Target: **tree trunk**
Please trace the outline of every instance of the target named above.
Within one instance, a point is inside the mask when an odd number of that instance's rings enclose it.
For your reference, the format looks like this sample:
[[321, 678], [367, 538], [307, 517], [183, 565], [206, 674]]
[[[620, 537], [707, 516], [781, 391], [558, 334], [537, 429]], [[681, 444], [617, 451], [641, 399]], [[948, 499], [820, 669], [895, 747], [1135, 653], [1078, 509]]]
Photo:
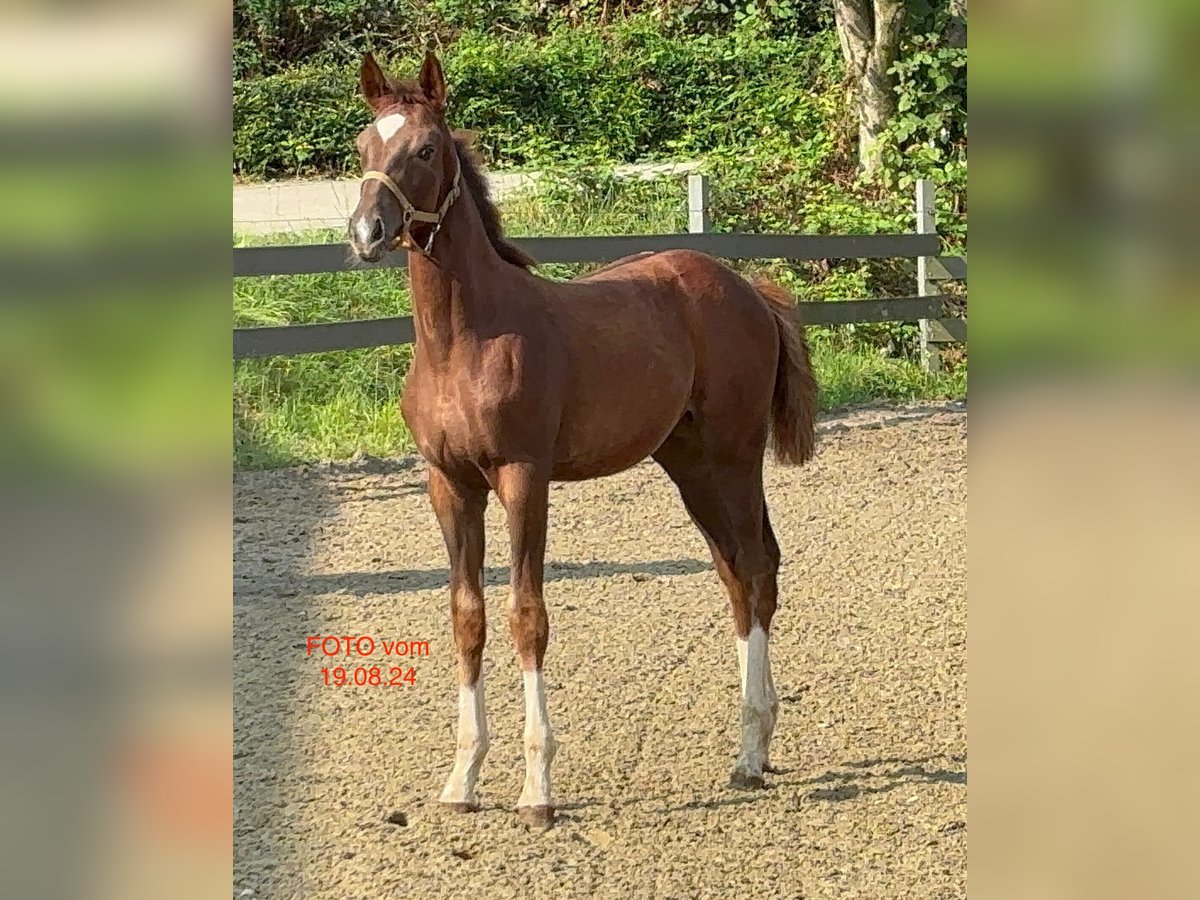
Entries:
[[859, 128], [859, 169], [868, 176], [877, 173], [881, 162], [880, 136], [895, 113], [894, 77], [888, 71], [896, 60], [904, 11], [903, 0], [834, 0], [835, 20], [848, 75], [851, 80]]

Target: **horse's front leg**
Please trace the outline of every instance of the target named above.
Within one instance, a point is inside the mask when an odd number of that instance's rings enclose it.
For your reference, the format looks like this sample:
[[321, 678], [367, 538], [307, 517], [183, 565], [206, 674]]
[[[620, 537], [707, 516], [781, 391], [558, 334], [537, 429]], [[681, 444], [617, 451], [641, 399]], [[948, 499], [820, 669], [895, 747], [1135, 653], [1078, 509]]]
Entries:
[[511, 543], [511, 593], [509, 611], [510, 627], [523, 675], [525, 702], [525, 723], [524, 736], [526, 775], [517, 810], [525, 822], [542, 827], [552, 824], [555, 816], [551, 783], [551, 768], [556, 746], [548, 716], [543, 667], [549, 632], [548, 618], [543, 596], [543, 572], [547, 525], [549, 479], [547, 473], [530, 463], [503, 466], [496, 480], [497, 493], [506, 510]]
[[483, 588], [481, 582], [484, 553], [484, 515], [487, 499], [487, 487], [467, 486], [452, 481], [440, 470], [432, 467], [429, 472], [429, 496], [442, 529], [449, 556], [451, 608], [459, 678], [457, 745], [454, 767], [439, 800], [463, 811], [479, 809], [474, 787], [489, 745], [486, 715], [482, 660], [486, 634], [486, 623]]

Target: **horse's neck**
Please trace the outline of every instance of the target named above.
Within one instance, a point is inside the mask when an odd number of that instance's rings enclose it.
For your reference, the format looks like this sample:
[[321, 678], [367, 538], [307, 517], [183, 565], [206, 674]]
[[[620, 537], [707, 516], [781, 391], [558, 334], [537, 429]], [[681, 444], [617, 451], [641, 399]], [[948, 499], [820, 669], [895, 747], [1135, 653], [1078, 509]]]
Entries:
[[451, 206], [441, 229], [434, 239], [432, 260], [416, 250], [408, 252], [415, 326], [418, 351], [433, 361], [447, 360], [454, 346], [473, 339], [491, 318], [497, 281], [504, 276], [504, 263], [491, 244], [472, 196], [465, 190], [457, 202]]

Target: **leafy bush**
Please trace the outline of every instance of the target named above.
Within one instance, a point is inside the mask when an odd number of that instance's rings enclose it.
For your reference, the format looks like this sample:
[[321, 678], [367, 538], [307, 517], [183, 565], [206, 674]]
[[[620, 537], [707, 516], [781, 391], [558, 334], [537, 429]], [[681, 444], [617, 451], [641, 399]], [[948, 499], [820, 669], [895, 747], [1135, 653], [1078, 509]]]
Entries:
[[897, 81], [897, 112], [884, 135], [882, 185], [887, 189], [910, 194], [916, 179], [933, 179], [946, 203], [939, 211], [939, 230], [960, 246], [966, 237], [967, 127], [967, 49], [947, 47], [944, 38], [948, 22], [948, 6], [925, 0], [912, 0], [909, 12], [910, 27], [901, 40], [900, 55], [892, 69]]
[[234, 0], [234, 73], [236, 78], [259, 77], [300, 65], [344, 65], [357, 60], [365, 49], [416, 52], [430, 38], [446, 38], [466, 30], [522, 29], [529, 26], [534, 18], [532, 4], [503, 0], [300, 0]]
[[302, 67], [262, 78], [235, 82], [233, 94], [233, 138], [234, 172], [243, 176], [270, 177], [349, 172], [355, 137], [371, 120], [367, 107], [352, 96], [356, 81], [348, 69]]
[[653, 0], [506, 0], [234, 0], [234, 74], [236, 78], [259, 77], [300, 65], [343, 65], [355, 59], [367, 48], [394, 53], [416, 51], [431, 41], [448, 47], [472, 31], [501, 37], [517, 35], [544, 36], [566, 27], [618, 27], [628, 18], [652, 21], [661, 32], [679, 35], [724, 34], [736, 26], [761, 26], [782, 37], [805, 37], [830, 28], [833, 14], [828, 0], [687, 0], [665, 3]]
[[[854, 176], [854, 127], [846, 104], [840, 49], [823, 4], [808, 0], [644, 4], [649, 12], [604, 25], [559, 26], [609, 8], [603, 3], [493, 0], [482, 5], [461, 0], [385, 3], [380, 0], [238, 0], [240, 41], [253, 34], [276, 65], [308, 48], [308, 61], [234, 83], [234, 172], [249, 178], [349, 174], [355, 171], [354, 136], [370, 119], [357, 93], [358, 51], [368, 44], [386, 45], [393, 52], [381, 55], [391, 72], [415, 73], [422, 49], [415, 35], [463, 28], [442, 53], [451, 86], [453, 122], [480, 132], [480, 147], [491, 164], [500, 166], [597, 164], [703, 156], [741, 206], [720, 219], [722, 227], [755, 230], [860, 230], [872, 218], [909, 226], [913, 180], [925, 176], [939, 183], [943, 230], [960, 242], [965, 235], [966, 137], [965, 51], [942, 47], [945, 5], [912, 0], [909, 35], [894, 70], [898, 80], [898, 114], [885, 138], [885, 174], [876, 189], [854, 190], [844, 204], [829, 195], [850, 190]], [[491, 10], [497, 17], [481, 23], [479, 10]], [[737, 27], [713, 34], [728, 21]]]
[[[913, 230], [913, 181], [927, 176], [938, 184], [938, 224], [951, 251], [966, 244], [966, 52], [944, 48], [945, 0], [909, 0], [907, 30], [896, 65], [898, 112], [884, 143], [885, 173], [875, 182], [863, 182], [855, 172], [857, 130], [846, 94], [842, 59], [827, 0], [606, 0], [235, 0], [234, 171], [245, 177], [352, 174], [357, 170], [354, 136], [371, 118], [356, 88], [360, 51], [370, 47], [394, 74], [415, 74], [427, 39], [438, 43], [451, 88], [451, 124], [476, 130], [489, 163], [504, 167], [537, 165], [545, 174], [537, 193], [505, 200], [506, 222], [515, 233], [630, 233], [683, 230], [686, 213], [681, 183], [618, 183], [599, 173], [615, 163], [658, 158], [700, 158], [711, 175], [713, 228], [756, 232], [875, 233]], [[260, 465], [369, 452], [397, 452], [407, 441], [396, 405], [408, 347], [241, 363], [236, 371], [235, 414], [238, 464]], [[965, 364], [933, 379], [915, 365], [917, 330], [913, 324], [885, 323], [812, 330], [825, 403], [835, 405], [874, 398], [959, 395], [965, 390]], [[238, 323], [261, 324], [392, 315], [408, 307], [403, 280], [383, 273], [248, 280], [234, 292]], [[739, 263], [738, 269], [764, 268], [801, 299], [816, 300], [905, 295], [914, 292], [915, 266], [912, 260]], [[578, 266], [544, 266], [541, 274], [569, 278]]]
[[[616, 162], [704, 154], [718, 147], [750, 145], [766, 132], [802, 134], [820, 126], [820, 104], [811, 94], [826, 43], [767, 36], [748, 27], [721, 37], [672, 37], [643, 16], [604, 30], [593, 28], [557, 29], [544, 38], [468, 32], [442, 53], [452, 91], [453, 124], [480, 131], [480, 146], [490, 162], [516, 166], [548, 161]], [[344, 174], [355, 170], [354, 135], [371, 120], [357, 92], [357, 62], [307, 64], [234, 83], [234, 172], [249, 177]], [[389, 71], [415, 73], [420, 65], [417, 52], [387, 57]]]
[[411, 4], [379, 0], [234, 0], [234, 73], [239, 78], [260, 76], [277, 72], [284, 68], [321, 59], [325, 61], [353, 56], [349, 48], [371, 42], [377, 35], [402, 32], [410, 18]]
[[[892, 67], [898, 78], [897, 113], [884, 135], [884, 183], [891, 188], [909, 190], [917, 179], [926, 178], [953, 192], [963, 205], [954, 212], [964, 212], [967, 164], [966, 71], [966, 51], [940, 46], [938, 34], [925, 34], [908, 41], [908, 52]], [[954, 236], [965, 237], [965, 219]]]

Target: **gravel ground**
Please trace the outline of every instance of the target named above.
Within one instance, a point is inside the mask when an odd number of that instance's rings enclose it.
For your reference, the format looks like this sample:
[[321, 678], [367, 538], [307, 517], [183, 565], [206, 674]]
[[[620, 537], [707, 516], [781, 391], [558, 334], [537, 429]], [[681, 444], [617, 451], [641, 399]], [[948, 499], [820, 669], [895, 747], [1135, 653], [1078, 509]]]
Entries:
[[[492, 745], [479, 782], [483, 811], [463, 816], [435, 802], [453, 761], [456, 692], [443, 545], [424, 491], [424, 467], [415, 460], [373, 461], [236, 475], [235, 484], [235, 897], [288, 898], [477, 897], [965, 897], [966, 414], [962, 405], [862, 412], [822, 422], [818, 458], [801, 469], [768, 466], [767, 494], [784, 557], [771, 654], [781, 707], [771, 758], [783, 771], [760, 793], [726, 788], [738, 743], [738, 672], [730, 615], [703, 541], [689, 522], [669, 480], [650, 463], [601, 481], [556, 486], [552, 493], [546, 593], [552, 628], [546, 672], [559, 751], [554, 766], [560, 821], [545, 833], [528, 830], [513, 812], [523, 777], [521, 683], [504, 616], [507, 539], [498, 502], [488, 509], [488, 708]], [[340, 665], [414, 669], [414, 685], [326, 687], [320, 669]], [[370, 635], [378, 641], [372, 657], [335, 659], [306, 655], [307, 635]], [[429, 641], [429, 655], [390, 661], [378, 645], [381, 640]]]

